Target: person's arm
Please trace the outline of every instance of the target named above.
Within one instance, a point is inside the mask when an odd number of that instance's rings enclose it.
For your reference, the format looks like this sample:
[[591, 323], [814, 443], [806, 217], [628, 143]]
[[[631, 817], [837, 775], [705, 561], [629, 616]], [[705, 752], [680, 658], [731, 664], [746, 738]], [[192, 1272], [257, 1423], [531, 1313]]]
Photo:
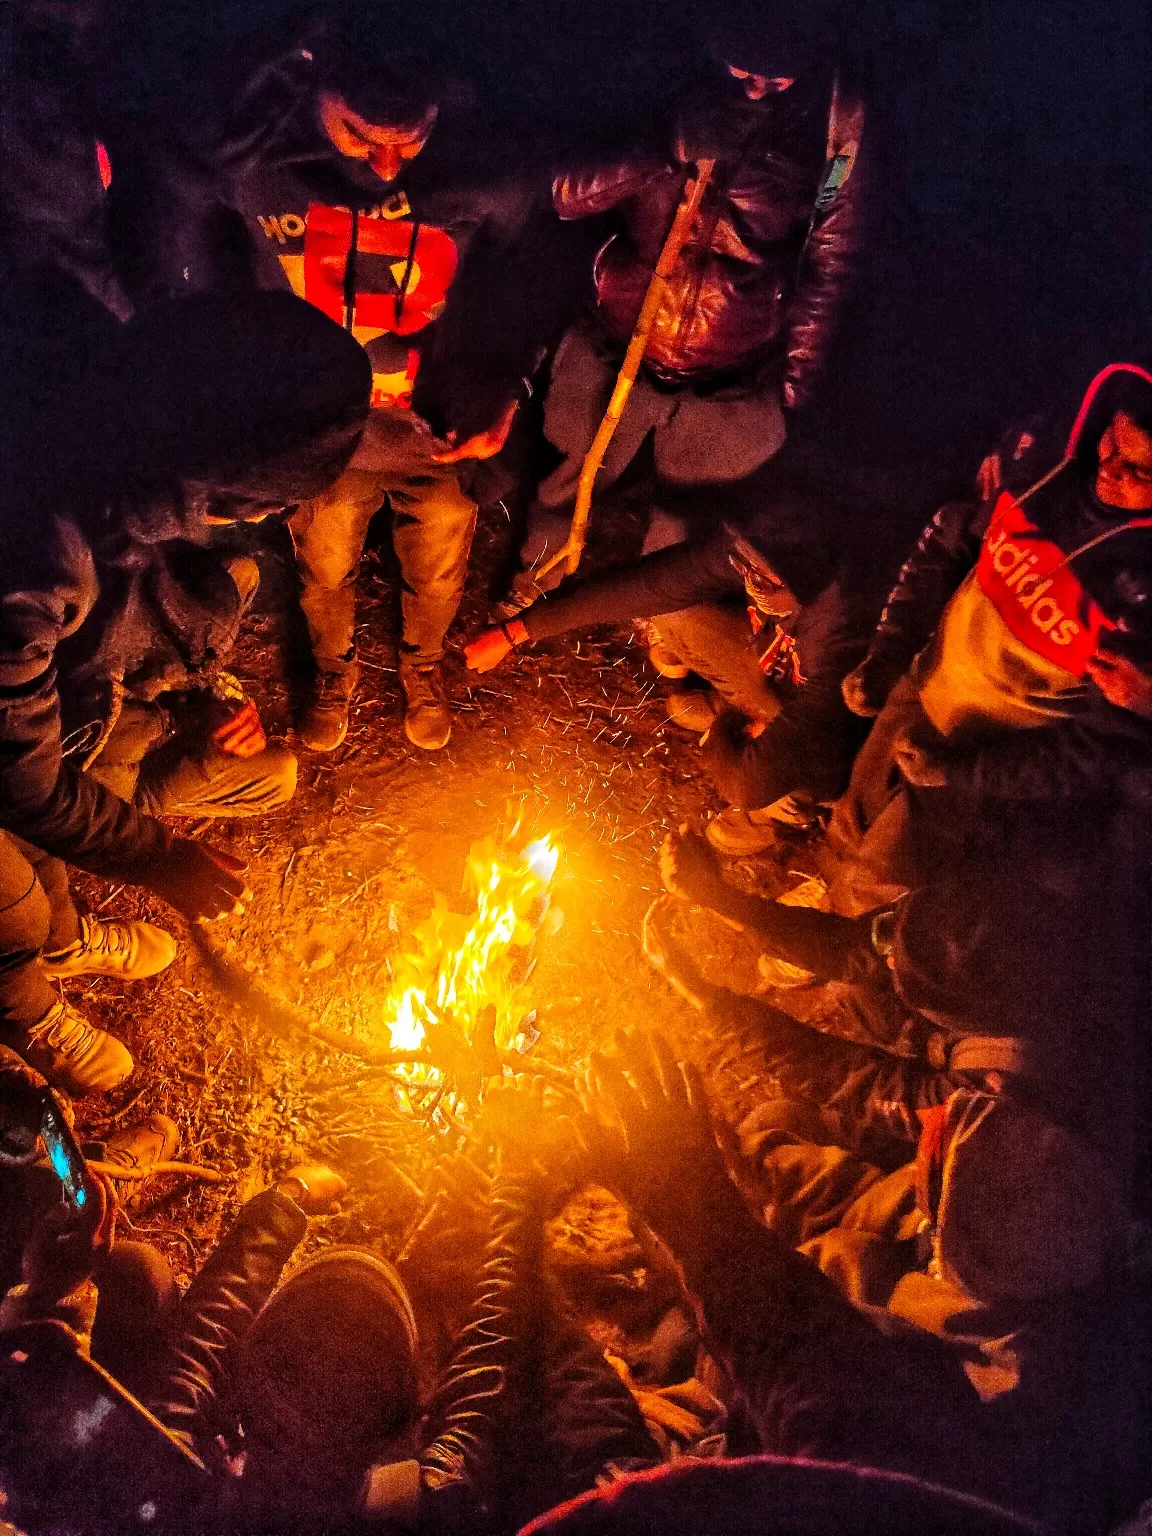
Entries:
[[606, 213], [628, 199], [636, 196], [653, 180], [664, 175], [681, 174], [667, 161], [651, 154], [647, 156], [630, 156], [618, 162], [591, 169], [570, 172], [557, 177], [553, 184], [553, 207], [563, 220], [575, 220]]
[[890, 594], [864, 660], [845, 680], [845, 695], [856, 714], [877, 715], [891, 691], [932, 636], [948, 602], [978, 559], [981, 542], [992, 512], [992, 503], [949, 502], [942, 506], [924, 530]]
[[600, 232], [594, 227], [566, 226], [540, 197], [525, 188], [498, 188], [468, 243], [462, 262], [448, 291], [444, 312], [416, 338], [421, 355], [413, 392], [413, 410], [429, 424], [436, 436], [456, 446], [489, 432], [527, 392], [525, 385], [591, 296], [592, 255]]
[[[995, 808], [1014, 803], [1069, 803], [1081, 798], [1094, 799], [1116, 793], [1121, 781], [1147, 785], [1152, 757], [1152, 727], [1134, 716], [1105, 722], [1122, 728], [1109, 731], [1088, 722], [1071, 721], [1027, 731], [1012, 732], [975, 749], [939, 758], [949, 795], [962, 803], [966, 813], [978, 818], [995, 813]], [[1100, 713], [1109, 707], [1101, 704]]]
[[772, 804], [782, 796], [803, 789], [822, 801], [831, 801], [844, 790], [864, 729], [845, 704], [841, 685], [865, 652], [875, 615], [875, 605], [863, 594], [844, 595], [845, 580], [832, 583], [790, 621], [804, 682], [784, 693], [780, 710], [758, 736], [748, 736], [744, 717], [733, 711], [723, 711], [711, 728], [703, 749], [705, 767], [727, 802], [751, 810]]
[[699, 1075], [678, 1065], [664, 1040], [634, 1035], [618, 1040], [618, 1058], [593, 1057], [593, 1080], [624, 1132], [626, 1150], [610, 1173], [630, 1204], [671, 1251], [709, 1352], [723, 1365], [743, 1397], [765, 1452], [908, 1466], [961, 1399], [978, 1405], [957, 1364], [943, 1349], [910, 1353], [901, 1339], [887, 1336], [846, 1298], [820, 1269], [752, 1217], [723, 1165]]
[[743, 580], [730, 561], [731, 539], [726, 534], [695, 542], [676, 545], [643, 557], [631, 564], [581, 582], [541, 599], [518, 616], [532, 642], [575, 629], [627, 622], [633, 618], [646, 618], [744, 592]]
[[832, 114], [830, 154], [818, 192], [811, 226], [802, 256], [799, 283], [790, 308], [784, 398], [788, 406], [801, 406], [810, 399], [839, 319], [864, 240], [868, 174], [864, 103], [847, 90], [838, 92]]

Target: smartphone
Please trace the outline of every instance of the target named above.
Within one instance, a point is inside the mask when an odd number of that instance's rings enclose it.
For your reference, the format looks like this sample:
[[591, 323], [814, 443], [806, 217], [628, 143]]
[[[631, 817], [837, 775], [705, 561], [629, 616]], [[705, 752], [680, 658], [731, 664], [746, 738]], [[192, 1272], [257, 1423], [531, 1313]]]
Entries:
[[41, 1133], [51, 1166], [61, 1182], [67, 1200], [75, 1210], [82, 1210], [89, 1202], [92, 1184], [87, 1165], [58, 1100], [51, 1090], [44, 1090]]

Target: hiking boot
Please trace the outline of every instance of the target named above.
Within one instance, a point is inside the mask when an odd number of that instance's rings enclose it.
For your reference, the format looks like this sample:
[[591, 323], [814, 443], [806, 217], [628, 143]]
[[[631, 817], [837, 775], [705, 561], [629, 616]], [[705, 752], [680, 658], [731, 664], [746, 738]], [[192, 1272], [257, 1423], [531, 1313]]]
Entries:
[[691, 669], [682, 663], [680, 659], [664, 641], [656, 640], [649, 644], [647, 655], [650, 663], [660, 675], [671, 680], [683, 680], [689, 676]]
[[159, 1164], [171, 1160], [179, 1147], [179, 1129], [168, 1116], [157, 1113], [142, 1122], [114, 1132], [104, 1143], [103, 1162], [123, 1168], [135, 1184], [144, 1178]]
[[444, 689], [440, 663], [418, 666], [409, 661], [402, 660], [399, 667], [399, 676], [405, 699], [404, 731], [407, 738], [414, 746], [431, 752], [447, 745], [451, 731], [451, 716]]
[[731, 806], [711, 820], [705, 829], [705, 835], [713, 847], [728, 857], [753, 855], [789, 846], [787, 835], [781, 836], [782, 828], [805, 833], [817, 825], [819, 819], [810, 802], [788, 795], [767, 807], [746, 811]]
[[126, 980], [144, 979], [162, 972], [173, 962], [177, 952], [177, 941], [165, 930], [141, 921], [101, 921], [89, 914], [80, 917], [81, 937], [67, 948], [44, 956], [44, 966], [50, 977], [65, 978], [85, 974], [113, 976]]
[[710, 729], [721, 707], [718, 695], [712, 689], [704, 691], [699, 690], [675, 692], [668, 696], [668, 722], [700, 737]]
[[308, 749], [319, 752], [330, 752], [341, 746], [348, 731], [350, 700], [358, 680], [358, 669], [338, 673], [317, 672], [313, 679], [297, 725], [297, 734], [302, 745]]
[[126, 1079], [133, 1070], [133, 1060], [125, 1046], [110, 1034], [89, 1024], [65, 999], [61, 999], [39, 1021], [16, 1032], [11, 1043], [28, 1064], [41, 1073], [51, 1085], [76, 1098], [113, 1089]]

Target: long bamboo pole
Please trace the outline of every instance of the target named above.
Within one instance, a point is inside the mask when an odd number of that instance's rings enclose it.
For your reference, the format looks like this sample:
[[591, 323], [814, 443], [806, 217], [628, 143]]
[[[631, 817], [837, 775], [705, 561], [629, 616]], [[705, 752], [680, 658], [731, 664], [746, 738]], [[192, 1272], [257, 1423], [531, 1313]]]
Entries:
[[623, 412], [639, 370], [657, 314], [664, 299], [668, 282], [691, 231], [691, 227], [714, 169], [714, 159], [702, 159], [697, 162], [695, 178], [688, 183], [655, 267], [606, 412], [582, 466], [574, 512], [566, 543], [549, 561], [533, 573], [539, 579], [564, 561], [569, 575], [577, 569], [583, 552], [595, 480]]

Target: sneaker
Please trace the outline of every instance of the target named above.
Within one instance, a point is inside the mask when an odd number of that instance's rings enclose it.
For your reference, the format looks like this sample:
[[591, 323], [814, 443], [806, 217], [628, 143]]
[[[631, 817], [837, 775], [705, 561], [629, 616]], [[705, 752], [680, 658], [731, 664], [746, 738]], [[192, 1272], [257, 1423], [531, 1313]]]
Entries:
[[668, 699], [668, 722], [701, 737], [710, 728], [720, 710], [719, 696], [711, 689], [705, 691], [697, 690], [671, 693]]
[[349, 723], [350, 701], [358, 679], [358, 669], [352, 668], [340, 673], [317, 672], [313, 679], [297, 725], [297, 734], [303, 746], [312, 751], [331, 752], [340, 746], [346, 737]]
[[408, 661], [400, 661], [399, 676], [405, 699], [404, 730], [407, 738], [414, 746], [431, 752], [447, 745], [451, 732], [451, 716], [444, 689], [440, 664], [418, 666]]
[[689, 676], [691, 669], [682, 663], [670, 647], [658, 639], [650, 644], [647, 652], [650, 663], [660, 675], [671, 680], [683, 680]]
[[123, 1168], [135, 1183], [147, 1176], [158, 1164], [171, 1160], [178, 1149], [180, 1140], [178, 1126], [168, 1117], [157, 1112], [141, 1123], [114, 1132], [104, 1143], [103, 1162]]
[[708, 823], [704, 833], [712, 846], [727, 856], [753, 855], [777, 849], [788, 842], [786, 833], [782, 839], [782, 829], [789, 828], [795, 833], [809, 831], [818, 821], [809, 804], [796, 802], [793, 796], [785, 796], [770, 806], [749, 811], [730, 806]]
[[17, 1032], [11, 1043], [27, 1063], [41, 1073], [51, 1085], [76, 1098], [113, 1089], [126, 1079], [133, 1070], [133, 1060], [125, 1046], [110, 1034], [91, 1025], [63, 998], [37, 1022]]
[[172, 963], [177, 953], [177, 942], [167, 931], [142, 921], [100, 921], [89, 914], [80, 918], [81, 936], [67, 949], [44, 955], [45, 968], [51, 977], [64, 978], [85, 974], [115, 976], [125, 980], [143, 979], [160, 973]]

